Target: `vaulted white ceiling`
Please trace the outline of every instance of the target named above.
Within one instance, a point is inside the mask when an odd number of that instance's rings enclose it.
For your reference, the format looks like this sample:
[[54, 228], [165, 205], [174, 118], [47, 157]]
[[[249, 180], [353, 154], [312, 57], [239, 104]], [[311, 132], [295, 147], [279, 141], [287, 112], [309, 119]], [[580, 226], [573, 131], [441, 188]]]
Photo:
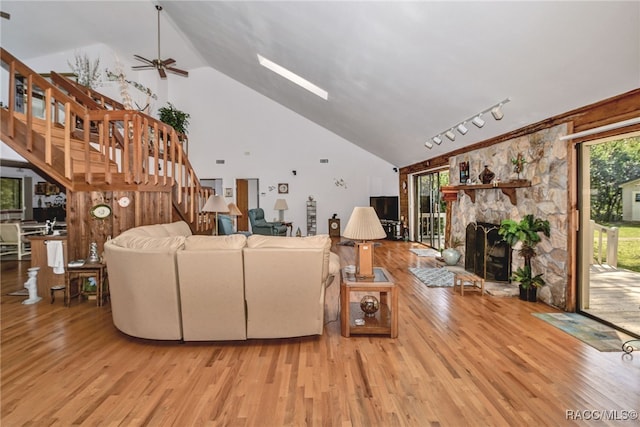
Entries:
[[[191, 69], [208, 65], [397, 166], [412, 164], [582, 106], [640, 87], [640, 1], [444, 2], [367, 2], [304, 1], [294, 2], [159, 1], [164, 8], [162, 32], [162, 56], [178, 59], [177, 67]], [[151, 1], [19, 2], [2, 0], [0, 9], [11, 14], [11, 21], [2, 20], [2, 45], [22, 60], [97, 43], [107, 44], [124, 57], [131, 58], [134, 53], [155, 58], [156, 11]], [[482, 130], [470, 125], [465, 137], [457, 133], [455, 143], [443, 137], [443, 144], [427, 150], [423, 142], [504, 99], [511, 98], [500, 121], [487, 117]], [[258, 65], [257, 54], [263, 55], [329, 91], [327, 102]]]

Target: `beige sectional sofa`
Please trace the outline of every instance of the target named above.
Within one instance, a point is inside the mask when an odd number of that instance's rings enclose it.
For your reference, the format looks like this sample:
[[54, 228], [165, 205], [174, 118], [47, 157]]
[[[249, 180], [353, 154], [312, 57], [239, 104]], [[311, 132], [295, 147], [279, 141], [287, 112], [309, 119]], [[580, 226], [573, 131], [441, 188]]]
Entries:
[[[280, 338], [323, 334], [324, 322], [337, 319], [337, 302], [335, 297], [339, 292], [339, 257], [330, 251], [331, 239], [325, 235], [298, 238], [254, 235], [206, 236], [192, 234], [186, 222], [136, 227], [105, 243], [105, 257], [108, 272], [114, 326], [128, 335], [148, 339], [198, 341], [241, 340], [252, 338]], [[327, 286], [332, 296], [325, 301]]]

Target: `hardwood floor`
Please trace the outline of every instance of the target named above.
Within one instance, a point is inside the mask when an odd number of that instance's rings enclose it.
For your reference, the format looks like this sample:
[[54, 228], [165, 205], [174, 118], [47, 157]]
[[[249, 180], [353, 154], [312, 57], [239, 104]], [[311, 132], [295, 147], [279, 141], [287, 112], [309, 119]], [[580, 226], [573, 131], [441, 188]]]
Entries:
[[[536, 318], [530, 313], [557, 311], [541, 303], [526, 303], [515, 298], [483, 297], [478, 293], [453, 294], [450, 288], [427, 288], [409, 273], [407, 266], [426, 266], [431, 262], [408, 251], [412, 243], [384, 241], [376, 251], [376, 264], [387, 268], [399, 284], [399, 337], [341, 337], [338, 322], [328, 323], [323, 336], [297, 339], [194, 343], [156, 342], [130, 338], [117, 331], [111, 321], [110, 304], [98, 308], [90, 301], [64, 308], [60, 297], [51, 305], [47, 294], [38, 305], [21, 305], [23, 298], [6, 294], [22, 288], [29, 262], [2, 261], [1, 299], [1, 426], [80, 425], [105, 426], [206, 426], [467, 426], [585, 425], [567, 418], [567, 411], [586, 417], [591, 413], [578, 411], [609, 411], [620, 418], [640, 409], [640, 353], [602, 353]], [[353, 262], [353, 247], [333, 246], [345, 265]], [[634, 425], [634, 421], [591, 421], [589, 425]]]

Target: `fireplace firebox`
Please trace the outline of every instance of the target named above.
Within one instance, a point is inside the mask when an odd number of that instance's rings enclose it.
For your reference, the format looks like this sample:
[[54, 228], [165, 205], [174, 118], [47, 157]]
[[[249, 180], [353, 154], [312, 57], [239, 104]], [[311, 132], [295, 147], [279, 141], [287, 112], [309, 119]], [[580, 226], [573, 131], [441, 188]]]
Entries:
[[499, 225], [481, 222], [476, 223], [472, 222], [466, 228], [465, 257], [465, 269], [487, 280], [510, 282], [511, 270], [511, 247], [506, 242], [502, 240], [498, 233]]

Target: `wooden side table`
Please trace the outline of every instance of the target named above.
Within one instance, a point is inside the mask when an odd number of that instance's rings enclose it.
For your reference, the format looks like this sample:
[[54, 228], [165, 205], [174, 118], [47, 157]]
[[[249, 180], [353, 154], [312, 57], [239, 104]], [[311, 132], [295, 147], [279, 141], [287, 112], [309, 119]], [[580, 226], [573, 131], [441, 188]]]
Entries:
[[[78, 285], [80, 296], [96, 295], [96, 306], [102, 306], [105, 298], [109, 295], [107, 275], [106, 264], [102, 263], [86, 263], [79, 266], [68, 266], [68, 282], [67, 286], [71, 286], [72, 279], [78, 279], [81, 281]], [[96, 292], [88, 292], [84, 290], [82, 280], [92, 277], [96, 279]], [[67, 299], [71, 299], [70, 288], [67, 293]], [[65, 305], [69, 305], [69, 301], [65, 301]]]
[[456, 287], [459, 286], [461, 295], [464, 296], [465, 286], [465, 282], [470, 284], [470, 288], [481, 292], [483, 296], [485, 291], [484, 286], [484, 279], [472, 273], [468, 272], [463, 273], [461, 272], [454, 272], [453, 292], [455, 292]]
[[[393, 278], [386, 269], [379, 267], [374, 267], [374, 279], [366, 281], [356, 280], [355, 273], [348, 273], [345, 269], [341, 269], [341, 285], [340, 289], [341, 311], [341, 332], [344, 337], [349, 337], [353, 334], [365, 334], [388, 335], [392, 338], [396, 338], [398, 334], [398, 297], [397, 288]], [[366, 317], [360, 307], [360, 302], [350, 302], [351, 292], [380, 293], [380, 307], [373, 317]], [[356, 324], [356, 320], [360, 320], [363, 324]]]

